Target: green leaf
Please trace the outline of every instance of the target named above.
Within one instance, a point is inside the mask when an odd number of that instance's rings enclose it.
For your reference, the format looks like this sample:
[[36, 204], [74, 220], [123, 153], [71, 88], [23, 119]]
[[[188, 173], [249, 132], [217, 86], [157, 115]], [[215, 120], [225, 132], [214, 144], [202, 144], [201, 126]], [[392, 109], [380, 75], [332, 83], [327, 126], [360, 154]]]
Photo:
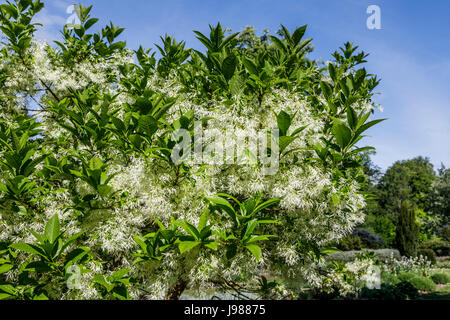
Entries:
[[95, 18], [92, 18], [87, 21], [86, 22], [84, 26], [85, 30], [87, 30], [93, 25], [97, 22], [98, 22], [99, 19]]
[[201, 232], [206, 226], [208, 219], [208, 210], [206, 209], [201, 216], [199, 221], [198, 230], [199, 231]]
[[139, 149], [141, 146], [143, 140], [141, 136], [138, 134], [131, 134], [129, 138], [134, 147]]
[[110, 186], [106, 185], [99, 185], [97, 188], [97, 190], [99, 194], [101, 197], [105, 197], [109, 195], [113, 190], [114, 189]]
[[114, 282], [117, 281], [121, 279], [132, 270], [130, 269], [122, 269], [115, 271], [109, 278], [110, 282]]
[[1, 7], [2, 11], [4, 11], [8, 14], [15, 19], [19, 18], [18, 17], [18, 12], [16, 7], [12, 5], [6, 4], [2, 4]]
[[245, 246], [254, 256], [257, 260], [258, 261], [259, 261], [262, 255], [262, 253], [261, 249], [258, 245], [254, 244], [249, 244]]
[[102, 169], [103, 165], [103, 162], [97, 157], [93, 157], [89, 162], [89, 169], [93, 171]]
[[268, 207], [275, 205], [281, 201], [281, 198], [273, 198], [275, 199], [271, 199], [257, 206], [252, 213], [256, 213]]
[[363, 151], [374, 150], [376, 149], [374, 147], [366, 146], [368, 147], [357, 148], [348, 153], [349, 155], [358, 153]]
[[115, 285], [110, 283], [105, 279], [104, 275], [99, 274], [95, 274], [93, 278], [94, 282], [95, 282], [103, 286], [107, 291], [108, 292], [112, 291], [114, 289]]
[[181, 241], [179, 244], [180, 255], [181, 254], [182, 254], [187, 251], [188, 251], [201, 244], [201, 242], [197, 241]]
[[133, 238], [135, 242], [139, 245], [144, 252], [147, 250], [147, 244], [145, 243], [145, 239], [144, 237], [135, 235]]
[[12, 285], [8, 284], [3, 284], [5, 285], [0, 285], [0, 290], [5, 292], [11, 295], [15, 295], [16, 294], [16, 290]]
[[308, 125], [304, 125], [306, 126], [302, 126], [296, 129], [292, 132], [291, 136], [295, 136], [299, 133], [303, 131], [304, 129], [308, 127]]
[[44, 257], [45, 255], [42, 250], [34, 246], [24, 243], [15, 243], [10, 245], [11, 248], [26, 252], [33, 254], [39, 255]]
[[320, 252], [321, 255], [326, 255], [337, 252], [338, 252], [342, 251], [334, 247], [325, 247], [321, 249]]
[[364, 124], [359, 127], [356, 131], [355, 136], [357, 137], [365, 131], [371, 127], [383, 121], [388, 120], [386, 119], [377, 119], [379, 120], [374, 120]]
[[342, 78], [339, 82], [339, 84], [343, 93], [344, 93], [344, 96], [347, 97], [350, 95], [350, 90], [346, 82]]
[[227, 81], [231, 79], [233, 76], [235, 72], [238, 60], [236, 56], [233, 54], [224, 59], [224, 60], [222, 64], [222, 72]]
[[245, 79], [241, 76], [238, 74], [234, 74], [232, 78], [230, 79], [229, 83], [230, 93], [234, 96], [239, 96], [244, 92], [245, 88]]
[[215, 241], [211, 241], [213, 242], [206, 243], [204, 246], [211, 249], [215, 251], [217, 251], [218, 245], [219, 244]]
[[84, 230], [73, 235], [66, 240], [61, 248], [61, 252], [62, 252], [73, 242], [77, 239], [83, 234], [84, 234]]
[[1, 293], [0, 291], [0, 300], [5, 300], [14, 298], [16, 296], [9, 294], [5, 293]]
[[253, 219], [247, 223], [247, 227], [244, 235], [243, 238], [244, 241], [248, 239], [252, 235], [254, 230], [258, 224], [258, 221], [255, 219]]
[[50, 243], [54, 243], [54, 242], [60, 235], [60, 226], [59, 219], [57, 214], [56, 214], [52, 216], [52, 217], [47, 223], [45, 227], [45, 231], [44, 236], [48, 239]]
[[223, 210], [232, 218], [233, 222], [237, 222], [236, 213], [234, 209], [228, 201], [221, 197], [216, 196], [212, 197], [207, 197], [205, 198], [213, 204], [213, 205], [218, 207]]
[[139, 120], [138, 124], [140, 129], [146, 133], [147, 135], [151, 137], [158, 129], [158, 123], [156, 119], [149, 115], [144, 115], [140, 117]]
[[45, 241], [45, 237], [44, 237], [40, 235], [36, 232], [31, 229], [26, 228], [42, 245]]
[[244, 58], [243, 63], [246, 69], [250, 74], [258, 76], [258, 73], [257, 68], [254, 62], [246, 58]]
[[236, 256], [237, 252], [237, 246], [234, 244], [232, 244], [227, 246], [226, 254], [226, 258], [229, 260], [233, 259]]
[[43, 293], [42, 293], [38, 295], [33, 297], [33, 300], [49, 300], [47, 296]]
[[338, 144], [341, 148], [342, 150], [346, 148], [348, 145], [352, 138], [352, 134], [351, 131], [345, 124], [338, 120], [335, 120], [334, 124], [332, 128], [332, 132]]
[[124, 122], [118, 118], [114, 117], [112, 117], [111, 120], [116, 129], [121, 132], [125, 131], [126, 129]]
[[247, 244], [249, 244], [260, 241], [266, 241], [277, 236], [272, 235], [260, 235], [258, 236], [252, 236], [247, 242]]
[[298, 137], [288, 136], [280, 136], [279, 139], [279, 148], [280, 152], [282, 152]]
[[191, 235], [197, 240], [200, 238], [200, 234], [196, 228], [191, 224], [185, 220], [184, 220], [180, 222], [180, 226], [188, 233]]
[[305, 25], [298, 28], [293, 32], [292, 37], [293, 42], [294, 40], [295, 45], [298, 45], [302, 39], [306, 31], [307, 25]]
[[347, 109], [347, 120], [350, 127], [350, 128], [354, 130], [356, 128], [358, 119], [356, 111], [350, 106]]
[[336, 81], [336, 71], [335, 67], [333, 63], [329, 63], [328, 65], [328, 69], [330, 76], [333, 81]]
[[329, 103], [332, 97], [333, 90], [331, 86], [328, 82], [322, 81], [321, 80], [320, 85], [321, 89], [326, 99]]
[[288, 130], [291, 125], [292, 120], [290, 115], [284, 111], [280, 111], [280, 112], [277, 116], [277, 121], [278, 127], [280, 131], [280, 136], [286, 136]]
[[9, 264], [4, 264], [0, 265], [0, 274], [6, 273], [7, 272], [13, 268], [13, 265]]
[[332, 197], [332, 201], [334, 206], [336, 206], [340, 203], [340, 199], [339, 195], [335, 194], [333, 194]]

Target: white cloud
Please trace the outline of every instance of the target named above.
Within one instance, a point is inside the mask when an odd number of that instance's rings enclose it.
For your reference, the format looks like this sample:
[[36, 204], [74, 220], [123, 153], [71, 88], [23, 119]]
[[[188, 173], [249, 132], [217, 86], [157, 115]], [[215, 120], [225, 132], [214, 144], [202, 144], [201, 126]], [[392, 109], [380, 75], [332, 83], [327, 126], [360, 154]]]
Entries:
[[68, 16], [66, 17], [62, 15], [52, 14], [48, 9], [44, 8], [36, 15], [33, 21], [35, 23], [39, 23], [43, 25], [42, 27], [38, 27], [38, 31], [36, 33], [36, 37], [38, 40], [47, 41], [47, 42], [55, 40], [59, 36], [59, 32], [63, 27], [66, 23]]

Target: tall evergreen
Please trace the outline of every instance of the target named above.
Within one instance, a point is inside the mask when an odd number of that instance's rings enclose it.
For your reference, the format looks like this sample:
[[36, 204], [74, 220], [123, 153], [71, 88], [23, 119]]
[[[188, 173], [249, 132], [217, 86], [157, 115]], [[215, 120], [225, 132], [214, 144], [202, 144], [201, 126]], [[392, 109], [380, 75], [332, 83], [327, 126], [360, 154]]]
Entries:
[[401, 254], [410, 257], [416, 256], [417, 250], [417, 244], [419, 232], [418, 227], [415, 220], [415, 213], [413, 208], [410, 208], [407, 202], [402, 202], [396, 230], [396, 237], [397, 247]]

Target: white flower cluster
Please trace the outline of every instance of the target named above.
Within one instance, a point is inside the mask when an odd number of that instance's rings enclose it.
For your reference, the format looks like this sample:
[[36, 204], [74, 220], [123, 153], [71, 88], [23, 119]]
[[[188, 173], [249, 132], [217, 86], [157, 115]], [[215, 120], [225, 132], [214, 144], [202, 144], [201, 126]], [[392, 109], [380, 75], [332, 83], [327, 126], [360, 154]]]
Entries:
[[327, 278], [324, 278], [320, 286], [321, 289], [326, 292], [331, 292], [334, 290], [338, 290], [341, 296], [345, 296], [349, 294], [356, 294], [364, 287], [371, 289], [375, 288], [379, 289], [381, 285], [381, 272], [379, 267], [374, 264], [373, 260], [369, 259], [355, 259], [354, 261], [346, 263], [342, 268], [333, 268], [329, 273]]
[[394, 258], [393, 255], [383, 267], [384, 271], [392, 273], [397, 274], [404, 272], [411, 272], [415, 273], [420, 274], [426, 273], [431, 267], [432, 263], [425, 257], [421, 255], [417, 257], [409, 257], [403, 256], [399, 259]]

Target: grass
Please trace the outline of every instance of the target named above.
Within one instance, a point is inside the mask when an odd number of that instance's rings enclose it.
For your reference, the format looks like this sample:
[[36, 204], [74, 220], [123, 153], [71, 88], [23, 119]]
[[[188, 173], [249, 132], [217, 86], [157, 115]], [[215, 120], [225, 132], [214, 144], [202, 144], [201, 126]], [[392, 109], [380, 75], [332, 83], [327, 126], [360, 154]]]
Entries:
[[[436, 291], [421, 295], [420, 300], [450, 300], [450, 284], [445, 284], [443, 285], [438, 285]], [[434, 268], [431, 270], [430, 274], [437, 273], [444, 273], [450, 276], [450, 260], [448, 256], [443, 259], [438, 259], [438, 261]]]

